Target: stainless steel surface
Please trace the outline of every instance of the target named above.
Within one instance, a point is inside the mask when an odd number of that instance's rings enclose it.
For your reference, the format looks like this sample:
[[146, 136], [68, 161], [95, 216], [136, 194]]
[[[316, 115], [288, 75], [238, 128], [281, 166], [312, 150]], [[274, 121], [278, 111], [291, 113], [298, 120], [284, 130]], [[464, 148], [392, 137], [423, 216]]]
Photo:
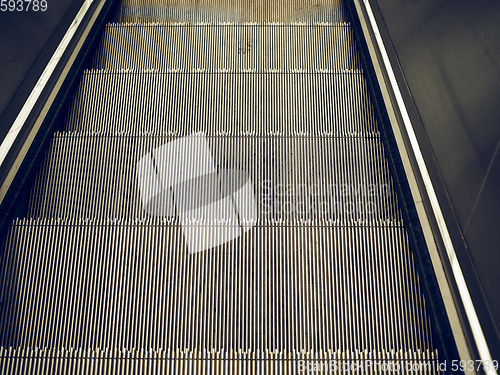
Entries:
[[69, 131], [108, 133], [118, 132], [186, 135], [198, 130], [203, 130], [209, 135], [227, 134], [238, 135], [248, 134], [293, 136], [298, 135], [324, 136], [329, 135], [346, 135], [360, 133], [370, 135], [378, 133], [365, 81], [360, 70], [293, 73], [289, 72], [189, 73], [162, 73], [111, 71], [87, 71], [83, 77], [73, 105], [69, 113], [66, 126]]
[[[56, 133], [31, 190], [28, 217], [16, 219], [10, 228], [2, 261], [2, 342], [0, 366], [13, 373], [21, 366], [39, 366], [36, 371], [52, 373], [50, 366], [62, 366], [69, 372], [129, 372], [164, 369], [167, 373], [295, 373], [312, 360], [353, 359], [436, 360], [437, 356], [407, 234], [396, 199], [372, 107], [343, 3], [289, 2], [266, 4], [203, 2], [162, 5], [155, 1], [125, 1], [118, 19], [134, 23], [109, 25], [93, 61], [95, 70], [85, 71], [67, 116], [64, 131]], [[141, 209], [135, 166], [138, 160], [157, 146], [197, 131], [203, 131], [218, 167], [245, 170], [254, 184], [258, 213], [256, 225], [237, 239], [204, 252], [188, 254], [178, 219], [151, 217]], [[318, 207], [325, 202], [330, 209], [300, 211], [298, 207]], [[419, 372], [403, 370], [399, 373], [437, 373], [434, 369]]]
[[[317, 220], [325, 222], [357, 220], [364, 221], [399, 221], [401, 216], [387, 171], [387, 164], [378, 135], [310, 136], [207, 136], [215, 162], [228, 168], [245, 170], [253, 182], [255, 195], [258, 203], [258, 218], [262, 220]], [[142, 208], [135, 167], [140, 157], [153, 149], [179, 137], [175, 136], [125, 135], [90, 135], [86, 133], [57, 133], [31, 195], [29, 216], [35, 218], [143, 218], [149, 215]], [[250, 153], [257, 156], [249, 158]], [[355, 159], [357, 165], [351, 165]]]
[[272, 70], [287, 71], [302, 70], [307, 72], [320, 70], [358, 69], [360, 65], [355, 49], [351, 27], [347, 22], [310, 26], [298, 23], [264, 26], [260, 24], [194, 25], [156, 24], [157, 23], [111, 24], [106, 28], [102, 43], [94, 59], [95, 69], [129, 69], [142, 70], [147, 69], [191, 71], [234, 71], [239, 72], [247, 70], [262, 72]]
[[185, 1], [179, 0], [166, 2], [155, 0], [124, 0], [118, 16], [118, 22], [168, 22], [190, 24], [211, 23], [215, 24], [228, 23], [286, 23], [299, 22], [309, 24], [328, 22], [342, 22], [346, 20], [346, 10], [342, 0], [291, 0], [266, 1], [264, 0], [252, 1], [232, 0], [228, 1], [218, 0], [191, 0]]

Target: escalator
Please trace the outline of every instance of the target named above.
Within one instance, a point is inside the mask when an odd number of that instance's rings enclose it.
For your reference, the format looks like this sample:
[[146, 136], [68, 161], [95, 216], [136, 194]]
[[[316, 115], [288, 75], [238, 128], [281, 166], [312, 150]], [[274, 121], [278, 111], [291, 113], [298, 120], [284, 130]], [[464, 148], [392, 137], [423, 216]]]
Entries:
[[[390, 373], [441, 373], [435, 365], [441, 359], [435, 327], [411, 242], [407, 218], [402, 210], [378, 115], [348, 7], [343, 1], [196, 1], [123, 0], [105, 29], [87, 69], [82, 74], [59, 128], [53, 135], [29, 189], [26, 213], [11, 220], [5, 239], [0, 274], [2, 284], [0, 368], [2, 373], [281, 373], [298, 374], [328, 364], [330, 373], [386, 373], [385, 365], [393, 366]], [[146, 197], [166, 175], [178, 184], [164, 187], [148, 209]], [[241, 186], [250, 186], [243, 197], [250, 210], [241, 211]], [[143, 175], [143, 160], [151, 163], [153, 174]], [[200, 167], [208, 152], [212, 166]]]

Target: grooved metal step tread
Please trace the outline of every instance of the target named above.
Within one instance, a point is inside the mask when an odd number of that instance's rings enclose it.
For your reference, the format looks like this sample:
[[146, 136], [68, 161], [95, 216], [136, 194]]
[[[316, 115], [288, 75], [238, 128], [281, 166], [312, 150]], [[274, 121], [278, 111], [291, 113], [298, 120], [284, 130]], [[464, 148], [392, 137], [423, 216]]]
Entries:
[[[388, 374], [386, 369], [374, 369], [383, 363], [400, 364], [404, 370], [391, 373], [410, 375], [436, 374], [440, 372], [432, 370], [437, 367], [437, 351], [402, 351], [330, 351], [324, 352], [248, 351], [156, 350], [130, 350], [126, 349], [116, 350], [84, 349], [0, 349], [0, 368], [6, 372], [21, 373], [26, 369], [38, 374], [52, 373], [57, 370], [66, 373], [102, 373], [107, 370], [123, 374], [149, 373], [178, 374], [285, 374], [295, 375], [304, 371], [305, 364], [327, 364], [328, 368], [332, 362], [344, 373], [353, 363], [360, 366], [364, 363], [370, 374], [377, 375]], [[413, 369], [414, 364], [426, 366], [427, 370]], [[405, 369], [407, 363], [410, 367]]]
[[271, 1], [259, 0], [255, 1], [235, 0], [193, 0], [183, 1], [177, 0], [166, 2], [160, 0], [146, 1], [124, 0], [116, 20], [122, 22], [144, 21], [151, 22], [157, 21], [164, 22], [212, 23], [227, 22], [236, 22], [240, 23], [253, 22], [278, 22], [282, 23], [303, 22], [309, 23], [328, 22], [342, 22], [347, 20], [347, 16], [344, 1], [338, 0], [281, 0]]
[[[327, 220], [384, 219], [399, 219], [400, 215], [382, 144], [378, 136], [311, 137], [205, 136], [216, 166], [222, 169], [240, 170], [247, 174], [253, 186], [259, 219]], [[30, 217], [144, 217], [148, 215], [143, 209], [140, 197], [137, 162], [154, 149], [178, 138], [174, 136], [124, 135], [95, 135], [56, 133], [32, 192], [30, 207]], [[193, 171], [187, 166], [172, 172], [166, 171], [167, 175], [179, 175], [178, 180], [182, 180]], [[198, 182], [200, 191], [207, 191], [206, 183]]]
[[203, 69], [209, 71], [225, 69], [233, 71], [252, 69], [260, 71], [272, 69], [278, 69], [284, 71], [296, 69], [314, 70], [319, 69], [360, 69], [359, 59], [355, 51], [353, 37], [351, 28], [343, 24], [331, 26], [272, 26], [250, 25], [246, 26], [232, 25], [215, 25], [196, 26], [147, 24], [149, 25], [115, 24], [106, 27], [102, 41], [93, 60], [92, 67], [98, 69]]
[[126, 132], [152, 132], [190, 134], [199, 128], [210, 134], [220, 133], [235, 134], [264, 134], [275, 133], [287, 135], [302, 133], [312, 135], [339, 133], [343, 134], [364, 132], [369, 133], [379, 133], [365, 79], [359, 72], [317, 73], [313, 74], [251, 73], [170, 73], [87, 71], [83, 76], [64, 128], [71, 131]]
[[23, 220], [13, 223], [8, 238], [8, 251], [1, 269], [4, 318], [0, 323], [0, 331], [6, 345], [28, 348], [96, 348], [113, 350], [118, 348], [212, 350], [290, 351], [383, 350], [433, 350], [428, 319], [405, 229], [380, 222], [370, 227], [353, 225], [348, 227], [299, 225], [271, 225], [253, 228], [236, 239], [215, 248], [193, 254], [188, 253], [180, 225], [152, 225], [136, 220]]

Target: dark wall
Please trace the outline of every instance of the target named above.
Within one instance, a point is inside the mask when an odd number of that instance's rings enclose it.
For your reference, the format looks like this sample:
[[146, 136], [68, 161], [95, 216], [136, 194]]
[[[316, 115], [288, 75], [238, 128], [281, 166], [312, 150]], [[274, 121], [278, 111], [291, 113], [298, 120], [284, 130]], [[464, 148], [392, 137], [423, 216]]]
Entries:
[[48, 0], [48, 6], [46, 11], [28, 11], [0, 12], [0, 141], [2, 140], [37, 81], [56, 48], [82, 4], [84, 0]]
[[499, 355], [500, 301], [500, 76], [500, 1], [439, 0], [377, 0], [374, 9], [384, 23], [390, 37], [386, 43], [392, 41], [395, 54], [416, 107], [414, 114], [420, 127], [417, 134], [451, 233], [460, 261], [493, 356]]

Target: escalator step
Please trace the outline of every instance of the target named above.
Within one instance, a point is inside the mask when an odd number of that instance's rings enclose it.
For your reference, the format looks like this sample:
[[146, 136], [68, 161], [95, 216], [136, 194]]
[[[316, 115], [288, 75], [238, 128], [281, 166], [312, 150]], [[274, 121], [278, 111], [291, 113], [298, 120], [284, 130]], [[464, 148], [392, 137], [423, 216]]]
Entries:
[[149, 22], [178, 22], [191, 24], [202, 23], [219, 23], [223, 22], [240, 23], [285, 23], [300, 22], [311, 24], [326, 22], [344, 22], [347, 18], [344, 0], [283, 0], [269, 1], [261, 0], [253, 1], [231, 0], [227, 1], [221, 0], [176, 0], [167, 2], [159, 0], [124, 0], [117, 18], [117, 22], [134, 22], [138, 21]]
[[281, 136], [302, 134], [317, 135], [363, 133], [379, 133], [364, 78], [360, 71], [320, 73], [240, 73], [236, 74], [224, 73], [164, 73], [87, 71], [83, 76], [65, 125], [65, 130], [105, 133], [112, 132], [174, 134], [180, 136], [203, 130], [209, 135], [226, 134], [238, 135], [255, 134]]
[[[258, 218], [262, 220], [316, 220], [325, 221], [344, 220], [401, 219], [381, 142], [378, 136], [310, 137], [303, 136], [275, 137], [251, 136], [206, 136], [216, 166], [224, 168], [246, 171], [253, 185], [258, 208]], [[149, 136], [145, 135], [129, 136], [119, 134], [98, 136], [79, 133], [57, 133], [55, 137], [32, 193], [29, 216], [58, 218], [69, 217], [103, 218], [110, 217], [144, 217], [149, 214], [143, 209], [140, 197], [136, 163], [150, 151], [177, 138], [173, 136]]]
[[87, 220], [19, 219], [14, 224], [8, 240], [9, 249], [2, 277], [5, 308], [1, 329], [2, 336], [24, 348], [136, 348], [187, 349], [232, 351], [245, 350], [327, 351], [332, 348], [344, 350], [431, 350], [424, 303], [408, 246], [407, 235], [400, 222], [373, 221], [365, 224], [319, 225], [289, 223], [258, 225], [232, 242], [195, 254], [188, 254], [180, 226], [165, 219]]
[[286, 71], [302, 69], [306, 71], [325, 70], [360, 69], [360, 63], [354, 47], [352, 31], [347, 24], [324, 25], [315, 27], [299, 25], [286, 26], [238, 25], [206, 25], [200, 26], [144, 24], [113, 24], [106, 27], [102, 41], [93, 60], [93, 69], [125, 69], [148, 70], [155, 69], [164, 70], [173, 69], [185, 71], [199, 70], [212, 71], [228, 70], [237, 72], [247, 70], [261, 71], [274, 70]]

